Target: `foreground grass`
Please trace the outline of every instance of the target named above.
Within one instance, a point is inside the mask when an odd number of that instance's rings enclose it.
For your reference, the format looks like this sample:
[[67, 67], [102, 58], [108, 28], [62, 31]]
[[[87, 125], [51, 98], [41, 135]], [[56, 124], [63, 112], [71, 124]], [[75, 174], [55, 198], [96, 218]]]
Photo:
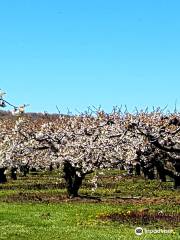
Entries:
[[151, 212], [180, 213], [179, 206], [180, 200], [179, 191], [173, 191], [173, 182], [161, 183], [157, 180], [151, 181], [145, 180], [140, 177], [126, 177], [117, 170], [108, 172], [98, 181], [99, 187], [95, 192], [91, 192], [90, 175], [85, 181], [80, 191], [80, 195], [86, 195], [100, 198], [102, 202], [87, 200], [75, 200], [71, 201], [67, 200], [63, 181], [59, 177], [59, 173], [33, 175], [25, 178], [20, 178], [16, 181], [9, 180], [6, 184], [0, 185], [0, 239], [7, 240], [47, 240], [51, 239], [54, 240], [58, 239], [63, 240], [107, 240], [129, 240], [137, 239], [150, 240], [159, 239], [168, 240], [172, 239], [176, 240], [180, 239], [180, 231], [177, 225], [170, 222], [158, 222], [142, 226], [145, 229], [160, 229], [173, 230], [173, 234], [144, 234], [140, 236], [136, 236], [134, 229], [139, 226], [134, 223], [124, 223], [113, 221], [103, 220], [99, 216], [115, 213], [126, 213], [133, 211], [147, 209]]
[[[97, 239], [100, 240], [141, 239], [172, 239], [176, 240], [179, 239], [180, 234], [179, 230], [175, 228], [173, 234], [145, 234], [139, 237], [135, 235], [134, 230], [136, 226], [120, 224], [115, 222], [101, 221], [98, 218], [99, 215], [115, 212], [120, 211], [118, 212], [126, 211], [137, 208], [136, 206], [128, 205], [97, 204], [91, 203], [71, 203], [49, 204], [12, 204], [2, 203], [0, 207], [0, 239], [21, 240], [41, 240], [39, 239], [47, 240], [51, 239], [56, 240], [56, 239], [67, 240], [93, 240]], [[147, 229], [155, 229], [161, 226], [146, 226]], [[166, 207], [164, 206], [159, 206], [160, 210]], [[168, 229], [173, 229], [169, 227]]]

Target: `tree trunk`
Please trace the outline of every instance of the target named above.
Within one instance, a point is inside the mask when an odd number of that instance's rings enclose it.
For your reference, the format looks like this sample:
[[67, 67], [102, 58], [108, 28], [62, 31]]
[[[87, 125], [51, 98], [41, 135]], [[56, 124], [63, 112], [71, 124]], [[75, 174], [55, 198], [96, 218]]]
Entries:
[[6, 168], [0, 168], [0, 183], [6, 183], [7, 181], [7, 179], [5, 173]]
[[136, 176], [140, 176], [141, 174], [141, 169], [140, 162], [137, 162], [135, 166], [135, 174]]
[[154, 168], [153, 169], [149, 169], [147, 173], [148, 179], [150, 180], [154, 180], [155, 179]]
[[180, 175], [176, 175], [178, 176], [175, 176], [174, 181], [174, 188], [176, 189], [180, 189]]
[[11, 177], [13, 180], [17, 180], [17, 168], [16, 167], [12, 167], [11, 170]]
[[27, 163], [26, 165], [22, 165], [20, 166], [20, 170], [23, 174], [24, 177], [26, 177], [29, 172], [29, 166]]
[[180, 161], [176, 160], [174, 164], [174, 167], [176, 171], [175, 178], [174, 179], [175, 183], [174, 188], [177, 189], [178, 188], [179, 190], [180, 186]]
[[154, 163], [158, 173], [159, 177], [162, 182], [166, 182], [166, 175], [164, 167], [164, 165], [160, 160], [156, 160]]
[[155, 178], [154, 170], [154, 166], [151, 162], [150, 164], [148, 163], [146, 165], [145, 163], [143, 167], [143, 171], [145, 178], [148, 178], [150, 180], [154, 180]]
[[53, 170], [53, 164], [51, 163], [49, 167], [49, 171], [52, 172]]
[[79, 176], [76, 174], [76, 170], [75, 167], [73, 167], [67, 160], [64, 164], [64, 169], [63, 167], [65, 182], [66, 180], [66, 186], [68, 195], [70, 198], [77, 197], [78, 197], [78, 192], [80, 187], [81, 187], [83, 179], [84, 179], [84, 176]]
[[130, 163], [127, 167], [127, 171], [129, 175], [133, 175], [133, 169], [134, 171], [133, 166], [132, 163], [131, 165]]
[[179, 189], [180, 187], [180, 176], [179, 172], [175, 172], [171, 170], [167, 169], [165, 169], [165, 171], [166, 175], [167, 175], [174, 179], [174, 187], [175, 189]]
[[145, 178], [147, 177], [147, 171], [145, 166], [145, 162], [142, 160], [141, 159], [140, 164], [141, 168]]
[[72, 188], [73, 194], [70, 194], [74, 197], [77, 197], [78, 196], [78, 192], [82, 184], [83, 178], [76, 175], [75, 175], [73, 180], [73, 184]]

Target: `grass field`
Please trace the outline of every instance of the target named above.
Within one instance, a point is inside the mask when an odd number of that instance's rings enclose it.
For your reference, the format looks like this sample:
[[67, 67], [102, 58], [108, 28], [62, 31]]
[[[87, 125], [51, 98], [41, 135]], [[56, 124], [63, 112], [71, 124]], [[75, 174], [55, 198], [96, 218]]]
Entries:
[[[16, 181], [10, 181], [6, 184], [0, 185], [0, 239], [35, 240], [43, 239], [79, 240], [84, 239], [89, 240], [96, 239], [100, 240], [137, 239], [173, 239], [175, 240], [180, 239], [180, 224], [179, 226], [180, 212], [179, 208], [180, 200], [180, 196], [179, 191], [174, 191], [171, 182], [161, 184], [157, 181], [147, 181], [140, 177], [128, 177], [124, 176], [118, 171], [112, 171], [106, 173], [99, 181], [99, 188], [94, 192], [91, 191], [91, 185], [88, 179], [85, 181], [80, 192], [82, 198], [71, 199], [67, 199], [63, 181], [54, 173], [50, 175], [45, 174], [28, 176], [27, 178], [20, 178]], [[173, 230], [172, 233], [143, 233], [140, 237], [135, 234], [135, 227], [141, 227], [145, 230], [158, 230], [160, 229]], [[148, 214], [160, 213], [167, 218], [154, 221], [144, 221]], [[130, 218], [134, 213], [138, 213], [140, 217], [139, 222]], [[117, 214], [121, 214], [124, 219], [115, 219], [110, 217]]]

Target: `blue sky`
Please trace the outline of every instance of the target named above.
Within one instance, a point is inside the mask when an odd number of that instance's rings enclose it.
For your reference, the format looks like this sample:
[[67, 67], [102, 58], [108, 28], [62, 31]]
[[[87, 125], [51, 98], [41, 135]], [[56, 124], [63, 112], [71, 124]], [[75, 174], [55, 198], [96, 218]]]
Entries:
[[17, 105], [24, 103], [29, 103], [28, 111], [47, 112], [57, 112], [56, 107], [57, 104], [62, 112], [67, 112], [68, 107], [73, 113], [77, 107], [80, 111], [86, 110], [88, 106], [101, 105], [108, 113], [114, 105], [127, 105], [129, 110], [133, 110], [135, 106], [142, 108], [156, 106], [164, 107], [166, 105], [173, 110], [176, 102], [180, 111], [180, 0], [128, 0], [124, 1], [120, 0], [93, 0], [89, 1], [79, 0], [74, 1], [46, 0], [1, 0], [0, 5], [0, 87], [7, 92], [6, 99]]

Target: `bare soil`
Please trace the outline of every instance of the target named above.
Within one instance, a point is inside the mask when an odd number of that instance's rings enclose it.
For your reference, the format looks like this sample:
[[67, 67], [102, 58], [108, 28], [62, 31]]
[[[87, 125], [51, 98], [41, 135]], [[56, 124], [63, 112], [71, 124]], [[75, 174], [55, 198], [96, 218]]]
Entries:
[[1, 197], [0, 201], [3, 202], [22, 202], [20, 203], [27, 202], [51, 203], [68, 202], [85, 202], [100, 203], [98, 202], [106, 203], [121, 204], [148, 205], [154, 204], [156, 205], [161, 204], [180, 205], [180, 198], [174, 198], [169, 197], [164, 198], [160, 197], [149, 197], [151, 198], [145, 197], [123, 197], [119, 198], [115, 197], [102, 197], [102, 198], [94, 196], [82, 195], [78, 197], [74, 198], [68, 198], [66, 194], [58, 194], [38, 193], [28, 193], [21, 192], [17, 193]]

